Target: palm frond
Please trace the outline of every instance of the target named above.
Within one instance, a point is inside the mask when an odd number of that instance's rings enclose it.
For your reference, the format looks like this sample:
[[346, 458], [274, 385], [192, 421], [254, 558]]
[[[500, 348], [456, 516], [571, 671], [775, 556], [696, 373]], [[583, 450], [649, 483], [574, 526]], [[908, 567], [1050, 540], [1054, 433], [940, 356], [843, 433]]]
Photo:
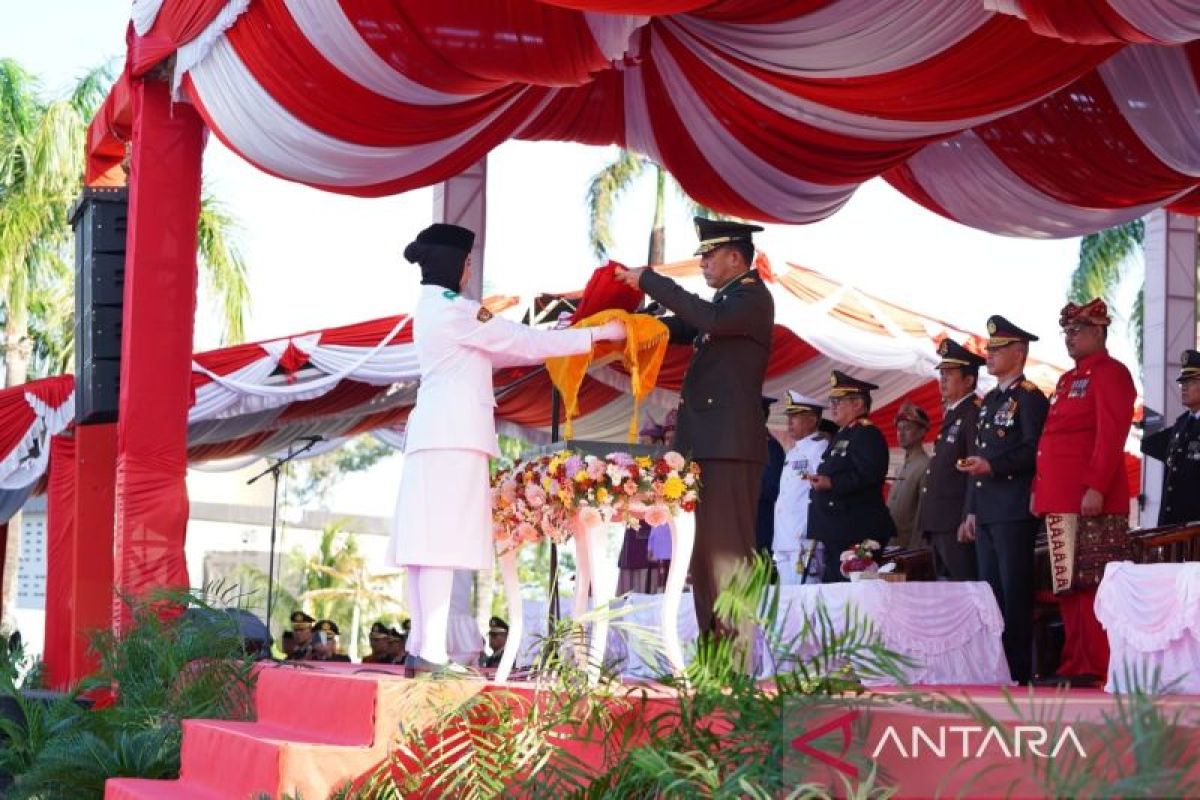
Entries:
[[633, 182], [646, 168], [649, 162], [643, 157], [631, 151], [622, 149], [614, 162], [606, 166], [591, 178], [587, 192], [587, 204], [589, 215], [589, 243], [596, 258], [604, 258], [613, 245], [611, 226], [613, 210], [617, 201]]
[[202, 194], [198, 230], [198, 254], [205, 278], [217, 300], [224, 324], [222, 340], [225, 345], [243, 342], [245, 335], [245, 316], [250, 306], [250, 295], [245, 262], [237, 242], [237, 223], [215, 196], [206, 191]]
[[1072, 302], [1083, 303], [1097, 297], [1104, 298], [1111, 303], [1112, 293], [1119, 283], [1126, 260], [1144, 241], [1144, 222], [1139, 219], [1086, 236], [1081, 240], [1078, 264], [1071, 276], [1069, 294]]

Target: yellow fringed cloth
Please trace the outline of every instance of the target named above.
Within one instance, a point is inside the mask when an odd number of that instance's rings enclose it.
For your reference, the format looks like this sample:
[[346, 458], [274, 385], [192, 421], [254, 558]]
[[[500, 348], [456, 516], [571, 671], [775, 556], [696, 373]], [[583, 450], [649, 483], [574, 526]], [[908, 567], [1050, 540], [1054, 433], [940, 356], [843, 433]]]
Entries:
[[546, 365], [549, 376], [564, 400], [566, 415], [564, 435], [566, 439], [572, 438], [572, 420], [578, 413], [578, 394], [584, 378], [590, 366], [620, 358], [630, 376], [634, 407], [628, 433], [629, 443], [636, 443], [638, 433], [638, 408], [641, 401], [655, 387], [668, 344], [669, 330], [659, 319], [643, 314], [632, 314], [616, 308], [599, 312], [575, 323], [572, 327], [579, 328], [598, 327], [612, 320], [620, 320], [625, 324], [626, 338], [624, 342], [603, 341], [594, 343], [591, 353], [547, 359]]

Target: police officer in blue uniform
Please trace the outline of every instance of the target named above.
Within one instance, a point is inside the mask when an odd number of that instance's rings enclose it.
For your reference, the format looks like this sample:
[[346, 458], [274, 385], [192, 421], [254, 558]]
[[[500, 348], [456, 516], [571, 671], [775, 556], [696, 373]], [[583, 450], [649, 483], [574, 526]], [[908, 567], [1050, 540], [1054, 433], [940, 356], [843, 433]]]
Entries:
[[895, 533], [895, 524], [885, 504], [882, 493], [889, 462], [889, 450], [885, 437], [868, 418], [871, 406], [870, 392], [879, 387], [836, 370], [832, 373], [829, 405], [831, 418], [840, 426], [810, 481], [812, 485], [808, 523], [808, 537], [825, 544], [824, 582], [845, 581], [840, 569], [840, 553], [867, 539], [875, 539], [882, 548]]
[[1032, 652], [1034, 543], [1039, 523], [1030, 511], [1030, 495], [1036, 464], [1038, 443], [1050, 404], [1038, 387], [1023, 376], [1029, 343], [1039, 338], [998, 315], [988, 319], [987, 369], [999, 382], [981, 402], [974, 446], [958, 466], [968, 476], [967, 517], [963, 524], [962, 540], [975, 540], [979, 576], [991, 585], [1005, 620], [1003, 640], [1012, 678], [1024, 684], [1031, 680]]
[[1181, 358], [1181, 371], [1176, 380], [1179, 384], [1185, 412], [1179, 416], [1172, 427], [1143, 438], [1141, 449], [1144, 453], [1165, 463], [1160, 509], [1157, 524], [1162, 525], [1200, 521], [1200, 350], [1185, 350]]

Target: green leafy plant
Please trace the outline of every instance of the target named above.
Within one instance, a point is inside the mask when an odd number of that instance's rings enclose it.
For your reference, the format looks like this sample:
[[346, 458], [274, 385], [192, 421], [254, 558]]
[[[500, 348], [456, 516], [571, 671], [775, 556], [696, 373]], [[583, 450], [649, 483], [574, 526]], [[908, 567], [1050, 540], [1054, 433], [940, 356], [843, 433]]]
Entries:
[[[233, 592], [219, 587], [198, 592], [156, 592], [142, 599], [128, 600], [132, 623], [122, 637], [105, 631], [95, 635], [91, 644], [101, 663], [97, 672], [67, 693], [45, 700], [31, 698], [7, 676], [12, 671], [0, 669], [0, 698], [18, 707], [17, 720], [0, 720], [0, 730], [8, 741], [0, 753], [0, 768], [15, 776], [6, 798], [103, 798], [105, 780], [110, 777], [175, 778], [179, 773], [182, 719], [206, 718], [245, 719], [252, 717], [253, 656], [245, 652], [244, 640], [236, 619], [224, 610], [241, 602]], [[102, 700], [91, 711], [79, 701], [86, 696]]]

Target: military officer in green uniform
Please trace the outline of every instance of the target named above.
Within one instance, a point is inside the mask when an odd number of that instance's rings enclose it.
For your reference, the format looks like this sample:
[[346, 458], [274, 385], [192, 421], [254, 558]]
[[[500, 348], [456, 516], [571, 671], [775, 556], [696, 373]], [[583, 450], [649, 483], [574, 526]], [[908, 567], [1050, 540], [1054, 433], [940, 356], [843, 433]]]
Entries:
[[1158, 525], [1200, 521], [1200, 350], [1185, 350], [1181, 359], [1181, 371], [1177, 379], [1186, 411], [1178, 417], [1173, 426], [1143, 439], [1142, 452], [1164, 462], [1166, 466], [1164, 474], [1158, 521]]
[[711, 301], [698, 297], [650, 269], [617, 270], [616, 277], [648, 295], [674, 314], [664, 318], [674, 344], [691, 344], [694, 350], [681, 390], [677, 425], [672, 448], [697, 460], [702, 468], [702, 489], [696, 515], [696, 542], [690, 567], [697, 618], [701, 631], [714, 631], [713, 602], [730, 574], [754, 553], [756, 514], [767, 450], [763, 429], [761, 393], [772, 342], [774, 306], [771, 294], [754, 269], [753, 233], [763, 230], [758, 226], [696, 217], [695, 221], [700, 244], [697, 251], [706, 283], [717, 291]]
[[825, 543], [823, 582], [845, 581], [840, 569], [840, 553], [865, 540], [873, 539], [883, 547], [896, 532], [895, 524], [884, 501], [882, 492], [889, 464], [889, 450], [885, 437], [868, 417], [871, 407], [871, 392], [879, 387], [836, 370], [832, 372], [829, 405], [831, 418], [839, 427], [815, 474], [809, 477], [812, 487], [809, 509], [808, 532], [810, 538]]

